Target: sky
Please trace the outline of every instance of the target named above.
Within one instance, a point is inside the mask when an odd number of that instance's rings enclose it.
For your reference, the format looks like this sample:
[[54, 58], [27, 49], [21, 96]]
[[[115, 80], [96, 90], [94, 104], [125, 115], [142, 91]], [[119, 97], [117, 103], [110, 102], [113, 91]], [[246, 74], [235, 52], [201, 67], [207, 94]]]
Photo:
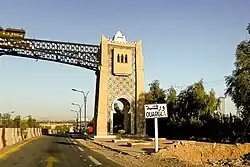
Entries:
[[[194, 0], [158, 0], [150, 1], [134, 0], [120, 1], [114, 0], [100, 1], [94, 0], [90, 1], [78, 0], [65, 1], [51, 0], [36, 1], [32, 0], [10, 0], [1, 2], [0, 25], [4, 27], [23, 28], [26, 32], [26, 37], [39, 39], [76, 42], [99, 45], [102, 33], [109, 39], [119, 30], [126, 36], [128, 41], [135, 42], [142, 39], [145, 68], [145, 89], [148, 90], [148, 84], [156, 79], [160, 80], [161, 86], [166, 89], [173, 85], [178, 87], [191, 84], [203, 78], [207, 90], [214, 88], [218, 96], [223, 96], [225, 87], [224, 76], [229, 75], [233, 68], [236, 47], [239, 42], [247, 38], [246, 27], [250, 20], [250, 0], [244, 0], [212, 0], [208, 1]], [[70, 91], [74, 88], [86, 91], [91, 91], [88, 97], [87, 117], [92, 118], [93, 112], [95, 89], [95, 76], [94, 72], [86, 69], [62, 64], [43, 61], [36, 61], [31, 59], [8, 56], [0, 56], [0, 112], [4, 113], [15, 110], [15, 114], [25, 116], [30, 114], [39, 119], [75, 119], [75, 113], [69, 111], [78, 108], [71, 106], [72, 102], [83, 103], [83, 98], [81, 94]], [[226, 112], [235, 112], [233, 103], [227, 98], [226, 103]]]

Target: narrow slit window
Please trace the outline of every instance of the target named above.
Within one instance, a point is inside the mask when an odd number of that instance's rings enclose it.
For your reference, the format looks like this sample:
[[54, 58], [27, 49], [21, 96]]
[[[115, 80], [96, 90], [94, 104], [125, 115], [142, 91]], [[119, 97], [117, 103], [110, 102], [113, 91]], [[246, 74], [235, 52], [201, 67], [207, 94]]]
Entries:
[[124, 61], [124, 57], [122, 53], [121, 58], [121, 63], [125, 62]]
[[125, 63], [128, 63], [127, 53], [125, 56]]
[[120, 55], [118, 53], [117, 57], [117, 61], [119, 64], [120, 60]]

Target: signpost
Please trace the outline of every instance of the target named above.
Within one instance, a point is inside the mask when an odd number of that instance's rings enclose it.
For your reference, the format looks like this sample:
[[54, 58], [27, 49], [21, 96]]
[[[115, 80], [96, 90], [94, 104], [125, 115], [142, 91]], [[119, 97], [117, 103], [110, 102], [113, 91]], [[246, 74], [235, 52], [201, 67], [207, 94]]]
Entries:
[[144, 104], [145, 112], [145, 117], [146, 119], [150, 119], [154, 118], [155, 130], [155, 152], [158, 152], [158, 118], [166, 118], [167, 116], [167, 108], [166, 104], [146, 104], [145, 106]]

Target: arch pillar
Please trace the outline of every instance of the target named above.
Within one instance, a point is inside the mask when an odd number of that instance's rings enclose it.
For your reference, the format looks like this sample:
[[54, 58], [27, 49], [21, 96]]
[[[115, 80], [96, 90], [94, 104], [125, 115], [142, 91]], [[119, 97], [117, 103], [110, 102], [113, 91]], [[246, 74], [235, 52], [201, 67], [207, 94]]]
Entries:
[[118, 97], [126, 96], [131, 106], [130, 108], [131, 120], [130, 124], [132, 134], [136, 133], [138, 126], [138, 118], [142, 114], [138, 114], [140, 109], [143, 109], [143, 107], [138, 107], [138, 100], [139, 96], [144, 90], [144, 70], [143, 63], [142, 46], [142, 42], [140, 41], [136, 43], [127, 41], [125, 36], [118, 31], [113, 39], [109, 40], [104, 36], [102, 34], [101, 41], [101, 48], [99, 70], [95, 73], [97, 74], [96, 91], [95, 111], [96, 129], [96, 136], [107, 136], [109, 129], [112, 130], [108, 126], [113, 120], [113, 111], [112, 106], [114, 101]]
[[133, 122], [131, 118], [131, 100], [125, 95], [119, 97], [114, 100], [113, 100], [110, 114], [109, 118], [110, 124], [110, 129], [109, 127], [110, 134], [113, 134], [114, 130], [114, 122], [115, 124], [114, 115], [116, 114], [118, 115], [117, 111], [115, 111], [115, 104], [118, 100], [119, 101], [123, 104], [122, 115], [124, 118], [123, 122], [120, 123], [124, 124], [123, 129], [124, 131], [125, 129], [126, 133], [131, 132], [131, 129]]

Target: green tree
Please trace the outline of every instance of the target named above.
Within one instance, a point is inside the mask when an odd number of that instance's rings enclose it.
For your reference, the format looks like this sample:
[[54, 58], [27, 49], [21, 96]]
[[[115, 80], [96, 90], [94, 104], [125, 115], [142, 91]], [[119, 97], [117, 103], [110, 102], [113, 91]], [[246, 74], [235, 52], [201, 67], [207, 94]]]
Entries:
[[[189, 86], [183, 90], [178, 94], [174, 87], [170, 87], [167, 91], [160, 87], [160, 83], [159, 80], [154, 80], [150, 85], [149, 91], [142, 94], [143, 98], [138, 99], [144, 99], [144, 103], [148, 104], [159, 103], [167, 103], [168, 114], [168, 118], [164, 120], [163, 119], [159, 122], [161, 127], [167, 126], [176, 127], [184, 127], [183, 131], [186, 131], [185, 128], [190, 127], [198, 128], [209, 122], [216, 122], [218, 115], [215, 114], [215, 112], [218, 108], [220, 106], [221, 102], [220, 98], [217, 98], [214, 90], [213, 89], [208, 92], [207, 93], [204, 87], [203, 81], [201, 80]], [[145, 127], [144, 109], [142, 110], [138, 110], [137, 115], [137, 121], [139, 131], [142, 132], [143, 127]], [[146, 129], [150, 134], [152, 129], [150, 129], [152, 124], [152, 120], [147, 120], [147, 124], [151, 126]]]
[[27, 120], [21, 120], [20, 122], [20, 126], [21, 130], [27, 130], [25, 129], [29, 128]]
[[218, 110], [218, 109], [221, 104], [221, 99], [216, 97], [216, 94], [214, 90], [213, 89], [209, 91], [209, 94], [206, 94], [205, 97], [205, 104], [203, 109], [204, 113], [204, 114], [213, 115], [216, 110]]
[[202, 81], [197, 82], [192, 85], [188, 86], [187, 88], [180, 92], [180, 93], [178, 96], [179, 115], [179, 118], [183, 119], [189, 122], [196, 121], [197, 121], [200, 115], [204, 112], [203, 109], [204, 106], [206, 101], [205, 97], [206, 93], [203, 85], [203, 81], [201, 80]]
[[214, 115], [214, 113], [217, 109], [220, 104], [220, 100], [216, 96], [214, 90], [210, 90], [209, 93], [206, 92], [202, 80], [196, 82], [192, 85], [188, 86], [187, 88], [183, 90], [176, 96], [176, 92], [172, 87], [170, 90], [167, 97], [168, 109], [173, 111], [168, 111], [168, 113], [175, 113], [171, 115], [168, 116], [173, 117], [175, 118], [171, 120], [174, 120], [178, 122], [186, 122], [193, 123], [197, 122], [197, 124], [200, 120], [200, 117], [205, 117], [209, 116], [210, 117]]
[[11, 115], [8, 113], [4, 114], [0, 114], [0, 126], [2, 127], [6, 127], [7, 128], [11, 127], [13, 122], [11, 118]]
[[[145, 122], [146, 124], [145, 117], [144, 108], [144, 104], [162, 103], [166, 103], [166, 90], [160, 88], [160, 84], [159, 80], [156, 80], [149, 84], [150, 88], [148, 92], [141, 93], [138, 98], [136, 102], [134, 101], [131, 102], [131, 111], [135, 112], [135, 110], [137, 111], [136, 114], [136, 123], [137, 121], [136, 133], [139, 135], [145, 135], [146, 129]], [[137, 105], [134, 104], [136, 103]]]
[[20, 128], [21, 118], [21, 116], [19, 115], [15, 117], [13, 121], [13, 126], [16, 128]]
[[[240, 43], [236, 49], [236, 59], [234, 64], [235, 68], [232, 72], [232, 74], [228, 76], [226, 76], [225, 81], [226, 79], [226, 84], [227, 88], [225, 94], [226, 96], [230, 96], [232, 100], [235, 104], [238, 112], [242, 118], [249, 123], [250, 113], [250, 61], [250, 40], [245, 40], [241, 42]], [[249, 23], [246, 29], [249, 35], [250, 33], [250, 25]]]
[[150, 85], [149, 91], [144, 94], [145, 98], [145, 102], [146, 104], [159, 103], [166, 103], [166, 90], [165, 90], [162, 88], [160, 88], [160, 84], [159, 80], [156, 80], [149, 84], [149, 87]]
[[[141, 94], [137, 102], [139, 108], [137, 108], [138, 114], [137, 112], [138, 124], [137, 129], [137, 133], [142, 135], [142, 134], [144, 135], [146, 131], [146, 123], [144, 109], [144, 104], [164, 103], [166, 103], [166, 95], [167, 91], [164, 89], [160, 87], [160, 81], [158, 80], [154, 80], [153, 82], [149, 84], [149, 91], [144, 93], [145, 94]], [[150, 121], [149, 119], [147, 122]]]
[[28, 127], [31, 128], [37, 127], [36, 119], [33, 119], [31, 115], [30, 114], [27, 120]]
[[248, 32], [249, 35], [250, 33], [250, 23], [249, 23], [246, 29]]
[[172, 87], [168, 89], [167, 92], [166, 98], [167, 104], [168, 116], [171, 120], [173, 122], [176, 120], [177, 114], [176, 110], [177, 106], [177, 93], [174, 87]]

